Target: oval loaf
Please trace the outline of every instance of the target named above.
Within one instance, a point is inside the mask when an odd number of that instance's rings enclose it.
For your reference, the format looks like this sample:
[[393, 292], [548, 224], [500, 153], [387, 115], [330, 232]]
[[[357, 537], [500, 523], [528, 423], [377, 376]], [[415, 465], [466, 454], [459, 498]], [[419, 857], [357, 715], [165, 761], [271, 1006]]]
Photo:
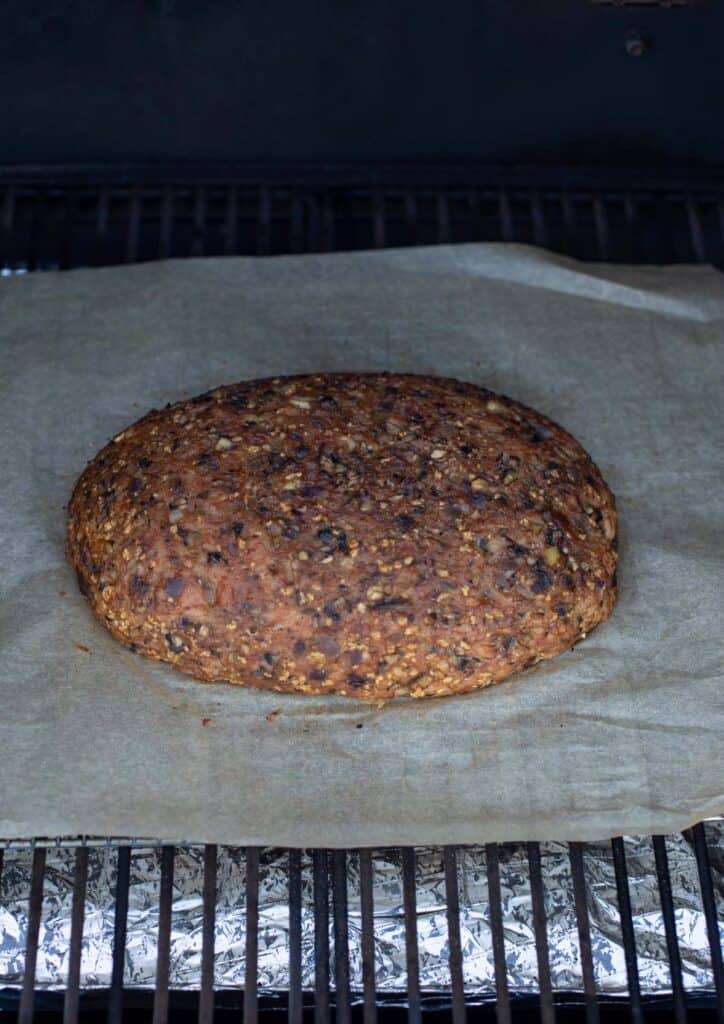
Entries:
[[150, 413], [122, 432], [91, 461], [76, 484], [69, 507], [68, 554], [90, 607], [114, 636], [147, 657], [166, 661], [199, 678], [305, 694], [338, 693], [369, 700], [446, 695], [477, 689], [566, 650], [609, 615], [615, 600], [616, 518], [613, 496], [589, 456], [566, 431], [532, 409], [467, 383], [419, 376], [380, 374], [323, 374], [236, 383]]

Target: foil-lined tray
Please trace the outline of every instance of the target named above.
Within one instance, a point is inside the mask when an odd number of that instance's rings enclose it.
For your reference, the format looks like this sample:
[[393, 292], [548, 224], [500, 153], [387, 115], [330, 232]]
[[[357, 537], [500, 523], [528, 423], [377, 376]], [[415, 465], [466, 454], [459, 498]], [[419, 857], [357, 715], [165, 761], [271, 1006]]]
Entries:
[[[672, 987], [651, 838], [625, 838], [625, 847], [642, 992], [665, 993]], [[610, 843], [586, 844], [584, 857], [596, 985], [601, 994], [625, 994], [627, 981]], [[484, 999], [495, 992], [485, 853], [483, 848], [469, 847], [457, 851], [465, 992]], [[541, 848], [552, 984], [561, 993], [583, 990], [568, 845], [546, 842]], [[523, 994], [538, 991], [538, 975], [526, 847], [507, 844], [500, 848], [500, 872], [508, 977], [511, 991]], [[685, 987], [692, 992], [713, 989], [709, 946], [694, 855], [685, 837], [666, 837]], [[178, 847], [175, 858], [169, 984], [178, 989], [199, 988], [201, 965], [203, 848]], [[139, 988], [154, 987], [160, 875], [160, 850], [152, 846], [132, 847], [125, 976], [125, 985]], [[62, 989], [67, 978], [74, 862], [74, 849], [58, 846], [48, 849], [36, 978], [37, 988]], [[101, 845], [90, 848], [80, 985], [87, 989], [109, 986], [111, 975], [117, 849]], [[377, 992], [405, 991], [406, 979], [402, 878], [399, 850], [374, 853], [375, 961]], [[258, 986], [281, 991], [288, 987], [288, 855], [274, 848], [260, 853]], [[421, 989], [441, 992], [450, 989], [443, 853], [439, 847], [417, 850], [417, 897]], [[245, 967], [245, 850], [219, 848], [215, 948], [215, 983], [217, 987], [243, 987]], [[23, 973], [32, 851], [13, 847], [6, 848], [0, 895], [0, 987], [20, 984]], [[348, 857], [349, 946], [351, 989], [362, 989], [359, 859], [353, 852]], [[302, 954], [304, 988], [314, 984], [314, 921], [311, 858], [303, 854]], [[724, 822], [707, 825], [713, 877], [720, 909], [724, 908]], [[724, 912], [719, 926], [724, 938]], [[334, 939], [330, 920], [330, 949]]]

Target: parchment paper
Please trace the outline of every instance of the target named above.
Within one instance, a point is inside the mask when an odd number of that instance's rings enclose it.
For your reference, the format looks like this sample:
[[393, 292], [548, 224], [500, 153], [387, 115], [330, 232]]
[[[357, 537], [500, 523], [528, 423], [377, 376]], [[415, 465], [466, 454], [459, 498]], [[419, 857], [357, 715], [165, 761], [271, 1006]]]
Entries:
[[[0, 280], [0, 424], [2, 428], [0, 739], [0, 837], [110, 835], [234, 843], [325, 846], [600, 838], [620, 832], [668, 832], [724, 810], [723, 588], [724, 532], [724, 279], [710, 268], [633, 268], [586, 266], [524, 248], [492, 245], [291, 258], [186, 261]], [[289, 697], [194, 681], [124, 650], [93, 620], [64, 561], [64, 504], [83, 465], [108, 438], [148, 409], [238, 378], [319, 370], [395, 370], [452, 375], [502, 391], [542, 410], [573, 432], [595, 458], [618, 498], [621, 521], [620, 601], [612, 618], [572, 652], [497, 687], [466, 697], [368, 707], [344, 698]]]

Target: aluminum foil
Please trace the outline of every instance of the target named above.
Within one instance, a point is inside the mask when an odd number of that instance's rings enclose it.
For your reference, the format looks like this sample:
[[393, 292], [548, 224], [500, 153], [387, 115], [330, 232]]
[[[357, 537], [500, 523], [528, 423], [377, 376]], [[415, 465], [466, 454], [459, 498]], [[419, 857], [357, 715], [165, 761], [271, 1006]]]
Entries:
[[[642, 991], [659, 994], [671, 990], [666, 945], [651, 838], [626, 838], [625, 846]], [[627, 982], [610, 843], [587, 844], [584, 854], [596, 983], [601, 994], [625, 994]], [[465, 991], [482, 998], [495, 995], [485, 851], [471, 846], [457, 853]], [[500, 848], [500, 870], [508, 977], [511, 992], [536, 993], [538, 980], [526, 847], [510, 845]], [[548, 843], [541, 846], [552, 982], [556, 990], [573, 993], [583, 988], [567, 845]], [[690, 991], [713, 989], [709, 948], [694, 855], [684, 837], [666, 839], [685, 987]], [[151, 846], [132, 847], [125, 977], [127, 987], [154, 987], [160, 871], [160, 850]], [[178, 848], [175, 860], [170, 967], [171, 985], [177, 989], [200, 987], [203, 855], [202, 847]], [[81, 973], [83, 988], [108, 987], [111, 975], [117, 850], [104, 845], [90, 848]], [[382, 851], [374, 854], [375, 950], [377, 992], [394, 992], [407, 988], [400, 851]], [[36, 986], [47, 989], [63, 988], [67, 976], [74, 860], [73, 848], [53, 847], [48, 850]], [[417, 905], [421, 988], [439, 992], [450, 988], [443, 860], [441, 848], [422, 848], [417, 851]], [[283, 991], [288, 985], [288, 906], [287, 853], [267, 849], [261, 853], [259, 904], [259, 987]], [[245, 967], [245, 850], [219, 849], [215, 974], [216, 987], [243, 987]], [[0, 890], [0, 985], [15, 986], [22, 981], [32, 849], [8, 847]], [[349, 948], [352, 989], [362, 987], [358, 856], [348, 855]], [[311, 858], [303, 854], [303, 985], [309, 989], [314, 983], [314, 921]], [[707, 824], [714, 882], [722, 914], [720, 928], [724, 938], [724, 822]], [[330, 921], [330, 950], [334, 940]]]

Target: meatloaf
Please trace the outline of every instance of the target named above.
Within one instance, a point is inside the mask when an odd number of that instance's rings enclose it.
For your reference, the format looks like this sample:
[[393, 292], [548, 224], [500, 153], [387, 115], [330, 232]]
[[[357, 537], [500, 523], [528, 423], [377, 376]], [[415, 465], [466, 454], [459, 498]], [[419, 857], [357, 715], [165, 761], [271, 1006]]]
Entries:
[[593, 461], [571, 435], [543, 415], [515, 401], [467, 383], [424, 376], [350, 373], [283, 377], [232, 384], [151, 412], [116, 436], [88, 465], [74, 488], [68, 514], [68, 555], [92, 610], [115, 637], [142, 655], [169, 663], [199, 679], [305, 694], [337, 693], [368, 700], [457, 694], [490, 685], [569, 648], [611, 613], [616, 594], [616, 518], [614, 498]]

